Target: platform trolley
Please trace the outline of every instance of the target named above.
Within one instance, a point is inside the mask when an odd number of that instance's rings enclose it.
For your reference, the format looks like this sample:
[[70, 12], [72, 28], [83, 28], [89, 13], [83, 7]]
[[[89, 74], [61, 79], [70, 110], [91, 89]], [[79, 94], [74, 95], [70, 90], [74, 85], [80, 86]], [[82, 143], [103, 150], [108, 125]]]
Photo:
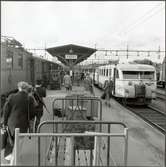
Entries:
[[[117, 166], [121, 165], [123, 166], [127, 166], [128, 144], [128, 130], [125, 124], [121, 122], [114, 122], [102, 121], [102, 104], [99, 98], [91, 96], [76, 94], [72, 94], [62, 98], [55, 98], [52, 104], [53, 113], [52, 120], [48, 120], [41, 123], [38, 128], [38, 133], [27, 134], [19, 133], [18, 128], [16, 131], [16, 138], [15, 143], [16, 147], [15, 152], [15, 164], [19, 164], [19, 138], [24, 136], [25, 137], [31, 136], [35, 141], [37, 143], [36, 148], [31, 148], [35, 150], [34, 158], [36, 156], [35, 160], [31, 161], [32, 164], [23, 164], [26, 165], [51, 166]], [[111, 140], [116, 140], [116, 138], [122, 138], [121, 147], [117, 160], [116, 155], [117, 150], [112, 149], [114, 144]], [[117, 127], [121, 129], [117, 131]]]

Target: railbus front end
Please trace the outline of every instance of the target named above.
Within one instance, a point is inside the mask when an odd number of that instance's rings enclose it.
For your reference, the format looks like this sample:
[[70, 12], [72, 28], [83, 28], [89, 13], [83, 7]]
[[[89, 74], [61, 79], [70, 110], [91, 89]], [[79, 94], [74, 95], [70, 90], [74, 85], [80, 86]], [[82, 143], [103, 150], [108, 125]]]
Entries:
[[154, 97], [156, 97], [154, 92], [156, 88], [156, 72], [154, 67], [147, 65], [135, 64], [134, 64], [127, 65], [121, 65], [117, 66], [116, 71], [117, 71], [115, 77], [115, 86], [114, 91], [115, 89], [114, 96], [117, 97], [122, 98], [127, 103], [134, 103], [144, 105], [151, 103], [151, 100], [156, 98]]

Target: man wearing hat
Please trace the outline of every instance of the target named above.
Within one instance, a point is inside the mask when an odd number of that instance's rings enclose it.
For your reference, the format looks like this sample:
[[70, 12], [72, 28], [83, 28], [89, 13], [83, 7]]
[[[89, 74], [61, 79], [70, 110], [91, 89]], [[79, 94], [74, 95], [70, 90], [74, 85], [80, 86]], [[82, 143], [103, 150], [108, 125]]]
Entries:
[[46, 88], [42, 86], [42, 84], [41, 80], [37, 80], [36, 82], [34, 94], [33, 94], [35, 98], [36, 102], [37, 100], [38, 105], [36, 106], [35, 107], [35, 114], [36, 118], [35, 125], [35, 132], [37, 132], [38, 124], [39, 126], [41, 118], [43, 115], [43, 109], [44, 103], [43, 98], [46, 97]]
[[28, 96], [28, 91], [29, 87], [28, 83], [22, 81], [17, 84], [19, 92], [9, 95], [9, 96], [4, 106], [3, 123], [6, 128], [7, 126], [10, 134], [10, 141], [8, 136], [8, 141], [6, 146], [4, 155], [6, 160], [9, 160], [11, 165], [13, 165], [14, 161], [14, 155], [11, 153], [14, 152], [14, 142], [15, 128], [19, 128], [20, 129], [20, 133], [26, 133], [28, 129], [29, 125], [29, 120], [33, 119], [34, 117], [34, 103], [33, 99]]

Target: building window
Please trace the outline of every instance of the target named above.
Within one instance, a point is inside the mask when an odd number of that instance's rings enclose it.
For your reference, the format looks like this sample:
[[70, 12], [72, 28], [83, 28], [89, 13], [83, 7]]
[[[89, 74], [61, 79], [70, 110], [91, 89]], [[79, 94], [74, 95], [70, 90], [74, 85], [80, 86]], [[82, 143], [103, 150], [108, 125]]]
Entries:
[[7, 50], [7, 57], [6, 58], [7, 68], [13, 69], [13, 52], [11, 50]]
[[18, 57], [18, 66], [22, 68], [20, 69], [23, 69], [23, 54], [20, 54], [19, 52]]

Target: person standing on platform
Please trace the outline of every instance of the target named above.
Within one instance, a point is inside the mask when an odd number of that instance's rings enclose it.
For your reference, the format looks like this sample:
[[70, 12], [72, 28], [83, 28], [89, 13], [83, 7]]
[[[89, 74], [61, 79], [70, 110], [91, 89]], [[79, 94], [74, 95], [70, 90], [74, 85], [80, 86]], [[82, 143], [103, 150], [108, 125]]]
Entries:
[[75, 81], [76, 79], [76, 85], [79, 86], [80, 86], [80, 76], [78, 72], [76, 72]]
[[66, 72], [64, 78], [63, 79], [64, 85], [67, 91], [72, 89], [72, 84], [70, 75]]
[[[29, 125], [29, 121], [34, 118], [35, 114], [34, 113], [34, 108], [33, 99], [29, 97], [28, 92], [29, 87], [28, 83], [22, 81], [18, 83], [18, 92], [14, 94], [9, 95], [9, 96], [4, 105], [3, 122], [3, 126], [7, 128], [9, 133], [8, 134], [7, 143], [5, 149], [4, 156], [6, 160], [10, 161], [10, 165], [14, 165], [14, 152], [15, 148], [14, 144], [15, 136], [15, 128], [19, 128], [20, 129], [20, 133], [25, 133], [28, 131]], [[20, 152], [23, 142], [23, 138], [21, 138], [20, 141]]]
[[106, 98], [105, 104], [109, 106], [107, 107], [111, 107], [110, 100], [110, 99], [112, 96], [113, 84], [113, 82], [110, 77], [109, 81], [105, 82], [104, 90], [105, 96], [105, 100]]
[[43, 98], [46, 97], [46, 88], [42, 86], [42, 84], [41, 80], [37, 80], [36, 83], [35, 88], [33, 94], [34, 97], [37, 102], [37, 104], [35, 108], [35, 114], [36, 118], [35, 123], [35, 132], [37, 132], [38, 124], [39, 126], [41, 118], [43, 115], [43, 109], [44, 103]]
[[81, 75], [81, 80], [83, 81], [85, 77], [84, 72], [82, 72]]
[[90, 74], [88, 73], [87, 72], [86, 77], [84, 81], [84, 86], [85, 90], [90, 92], [90, 93], [94, 95], [93, 81], [92, 80], [90, 77]]

